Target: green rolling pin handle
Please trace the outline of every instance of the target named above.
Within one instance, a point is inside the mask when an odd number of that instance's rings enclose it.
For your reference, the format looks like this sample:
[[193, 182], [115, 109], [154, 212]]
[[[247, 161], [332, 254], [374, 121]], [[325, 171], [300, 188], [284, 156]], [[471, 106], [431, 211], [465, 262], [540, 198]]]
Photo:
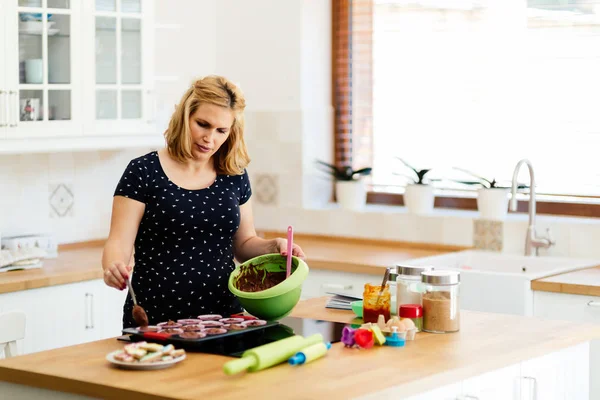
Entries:
[[317, 343], [310, 346], [297, 353], [288, 360], [289, 364], [294, 365], [301, 365], [322, 357], [331, 347], [331, 343], [324, 343], [320, 342], [322, 343]]
[[233, 375], [247, 370], [257, 364], [257, 361], [255, 357], [250, 355], [231, 361], [227, 362], [223, 367], [224, 371], [227, 375]]
[[297, 352], [317, 343], [323, 343], [323, 336], [319, 332], [305, 338], [301, 336], [297, 335], [283, 339], [247, 350], [243, 353], [241, 358], [229, 361], [224, 364], [223, 369], [227, 375], [231, 375], [246, 371], [252, 372], [261, 370], [286, 361]]

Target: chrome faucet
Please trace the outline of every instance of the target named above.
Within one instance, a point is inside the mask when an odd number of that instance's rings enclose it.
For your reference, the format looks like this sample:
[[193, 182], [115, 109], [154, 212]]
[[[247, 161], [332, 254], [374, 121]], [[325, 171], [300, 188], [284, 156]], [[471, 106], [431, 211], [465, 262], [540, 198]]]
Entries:
[[527, 163], [530, 179], [530, 196], [528, 213], [529, 211], [529, 220], [525, 243], [525, 256], [534, 256], [533, 252], [535, 249], [535, 255], [539, 256], [539, 248], [548, 248], [555, 244], [555, 241], [552, 239], [550, 229], [548, 228], [546, 237], [538, 237], [535, 228], [536, 206], [536, 186], [533, 167], [530, 161], [526, 159], [522, 159], [517, 164], [513, 174], [511, 195], [510, 208], [511, 211], [517, 211], [517, 202], [516, 195], [518, 174], [522, 165]]

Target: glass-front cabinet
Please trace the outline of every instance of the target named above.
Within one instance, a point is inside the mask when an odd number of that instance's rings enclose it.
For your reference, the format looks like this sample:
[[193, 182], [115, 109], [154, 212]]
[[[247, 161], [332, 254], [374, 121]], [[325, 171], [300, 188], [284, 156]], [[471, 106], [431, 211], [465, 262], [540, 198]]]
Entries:
[[152, 73], [152, 30], [152, 0], [2, 0], [0, 11], [0, 139], [51, 138], [153, 134]]
[[8, 91], [6, 108], [7, 120], [6, 138], [15, 138], [72, 135], [77, 133], [77, 127], [82, 117], [77, 99], [82, 95], [81, 75], [77, 63], [80, 59], [80, 47], [77, 42], [81, 35], [77, 34], [80, 17], [79, 1], [67, 0], [9, 0], [2, 3], [9, 5], [3, 10], [5, 25], [5, 46], [7, 58], [4, 62], [5, 76], [4, 90]]
[[149, 1], [139, 0], [90, 0], [86, 23], [89, 37], [93, 37], [93, 46], [87, 48], [87, 59], [92, 60], [92, 64], [87, 71], [86, 80], [88, 84], [86, 91], [90, 96], [88, 104], [86, 121], [94, 123], [86, 126], [86, 133], [94, 134], [101, 133], [112, 134], [125, 132], [134, 133], [145, 133], [153, 124], [153, 93], [151, 84], [152, 74], [152, 57], [150, 53], [152, 46], [152, 31], [150, 25], [151, 6]]

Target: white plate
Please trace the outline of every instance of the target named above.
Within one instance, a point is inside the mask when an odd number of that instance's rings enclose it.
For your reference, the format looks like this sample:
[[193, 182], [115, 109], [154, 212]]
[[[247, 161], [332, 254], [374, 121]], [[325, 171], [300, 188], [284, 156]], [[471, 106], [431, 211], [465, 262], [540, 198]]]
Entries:
[[108, 361], [117, 366], [124, 369], [141, 370], [155, 370], [160, 369], [167, 368], [173, 365], [182, 361], [187, 357], [185, 353], [181, 356], [175, 359], [167, 361], [161, 361], [149, 363], [138, 363], [140, 362], [133, 363], [120, 361], [115, 359], [114, 356], [115, 355], [122, 351], [118, 350], [108, 354], [106, 357], [107, 361]]

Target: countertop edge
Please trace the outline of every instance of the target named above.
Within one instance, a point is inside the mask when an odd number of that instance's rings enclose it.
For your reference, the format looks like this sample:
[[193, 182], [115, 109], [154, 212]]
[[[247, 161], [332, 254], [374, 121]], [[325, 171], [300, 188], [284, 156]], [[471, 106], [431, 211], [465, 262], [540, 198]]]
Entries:
[[535, 291], [541, 291], [554, 293], [578, 295], [587, 296], [600, 296], [600, 286], [588, 285], [554, 282], [545, 282], [542, 280], [531, 281], [531, 289]]

